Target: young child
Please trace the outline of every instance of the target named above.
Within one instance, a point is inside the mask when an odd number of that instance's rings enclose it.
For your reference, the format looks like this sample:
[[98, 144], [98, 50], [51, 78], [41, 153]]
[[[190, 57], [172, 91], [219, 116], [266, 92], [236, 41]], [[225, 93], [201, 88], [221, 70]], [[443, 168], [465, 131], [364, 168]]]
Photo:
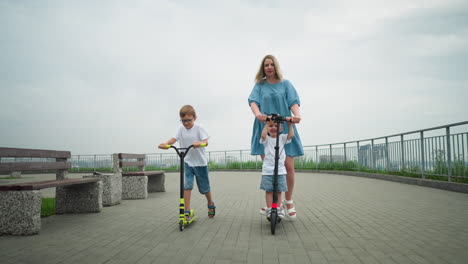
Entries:
[[[284, 150], [284, 145], [290, 143], [295, 134], [292, 126], [292, 123], [288, 122], [289, 129], [288, 134], [277, 134], [281, 132], [281, 123], [278, 128], [278, 124], [270, 121], [265, 123], [265, 124], [261, 134], [260, 143], [264, 145], [265, 156], [263, 161], [262, 172], [262, 178], [260, 188], [265, 191], [265, 198], [267, 207], [263, 211], [263, 207], [260, 211], [261, 214], [266, 214], [268, 219], [270, 219], [272, 200], [273, 202], [273, 182], [275, 162], [275, 155], [276, 137], [279, 136], [279, 149], [278, 174], [278, 201], [281, 201], [281, 192], [285, 192], [288, 190], [286, 180], [286, 173], [285, 162], [286, 154]], [[281, 205], [278, 208], [278, 217], [284, 218], [284, 212]]]
[[208, 145], [208, 133], [204, 127], [198, 124], [194, 124], [197, 118], [195, 110], [191, 105], [185, 105], [180, 110], [179, 114], [181, 119], [182, 125], [177, 131], [175, 137], [171, 138], [158, 146], [162, 149], [167, 149], [166, 145], [172, 145], [178, 141], [181, 148], [186, 148], [193, 144], [195, 146], [190, 149], [185, 157], [185, 164], [184, 168], [185, 172], [184, 190], [185, 208], [185, 212], [186, 220], [189, 221], [193, 215], [193, 210], [190, 209], [191, 193], [193, 188], [194, 178], [196, 177], [197, 184], [199, 192], [206, 197], [208, 204], [208, 217], [213, 218], [215, 215], [215, 209], [216, 207], [213, 202], [209, 179], [207, 162], [204, 147], [200, 148], [201, 144], [205, 144]]

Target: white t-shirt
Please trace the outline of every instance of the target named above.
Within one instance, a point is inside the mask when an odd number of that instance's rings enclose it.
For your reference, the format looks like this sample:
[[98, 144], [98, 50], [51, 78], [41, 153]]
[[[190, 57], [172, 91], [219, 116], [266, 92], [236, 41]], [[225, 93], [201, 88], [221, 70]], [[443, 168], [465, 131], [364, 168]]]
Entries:
[[[193, 128], [187, 129], [183, 126], [179, 127], [174, 138], [179, 142], [179, 148], [186, 148], [193, 144], [196, 141], [202, 141], [209, 138], [208, 132], [206, 130], [203, 126], [198, 124], [194, 124]], [[191, 167], [200, 166], [207, 166], [207, 162], [205, 154], [205, 147], [195, 148], [192, 147], [188, 152], [186, 156], [184, 161]]]
[[[274, 175], [275, 155], [276, 138], [273, 138], [267, 135], [265, 141], [262, 141], [262, 139], [260, 136], [260, 143], [264, 145], [264, 150], [265, 156], [263, 161], [262, 170], [262, 175]], [[291, 139], [287, 140], [287, 134], [281, 134], [279, 138], [279, 149], [280, 157], [278, 163], [278, 175], [286, 175], [285, 161], [286, 155], [284, 148], [285, 144], [291, 143]]]

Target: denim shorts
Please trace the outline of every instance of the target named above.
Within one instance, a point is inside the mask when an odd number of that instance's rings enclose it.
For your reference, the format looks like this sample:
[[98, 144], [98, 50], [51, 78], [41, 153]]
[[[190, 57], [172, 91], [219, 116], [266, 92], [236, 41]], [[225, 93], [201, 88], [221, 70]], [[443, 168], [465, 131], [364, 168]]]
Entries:
[[210, 184], [208, 174], [208, 167], [206, 166], [196, 166], [192, 167], [185, 163], [184, 166], [185, 173], [184, 190], [191, 190], [193, 189], [194, 179], [196, 176], [196, 180], [199, 192], [202, 194], [206, 194], [206, 193], [210, 192]]
[[[262, 175], [262, 181], [261, 179], [260, 189], [268, 192], [272, 192], [273, 190], [273, 175]], [[284, 175], [278, 175], [278, 189], [276, 189], [280, 192], [287, 192], [288, 190], [286, 180], [286, 175], [282, 174]]]

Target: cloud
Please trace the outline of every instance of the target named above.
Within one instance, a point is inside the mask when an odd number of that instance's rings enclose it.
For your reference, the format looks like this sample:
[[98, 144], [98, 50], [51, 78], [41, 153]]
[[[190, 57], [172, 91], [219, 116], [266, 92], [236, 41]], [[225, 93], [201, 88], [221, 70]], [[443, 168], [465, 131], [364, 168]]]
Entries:
[[467, 5], [461, 1], [414, 1], [299, 1], [292, 3], [280, 1], [198, 1], [166, 1], [58, 2], [8, 1], [0, 3], [0, 50], [1, 124], [0, 145], [31, 148], [68, 149], [77, 154], [125, 152], [156, 152], [155, 145], [172, 136], [179, 123], [178, 110], [184, 104], [194, 104], [199, 114], [199, 121], [207, 127], [212, 137], [210, 150], [249, 149], [253, 117], [247, 104], [247, 98], [254, 84], [253, 79], [264, 54], [273, 54], [278, 57], [286, 78], [292, 81], [301, 96], [303, 121], [299, 126], [304, 145], [318, 144], [379, 136], [454, 122], [462, 121], [468, 114], [463, 99], [468, 96], [465, 70], [467, 58]]

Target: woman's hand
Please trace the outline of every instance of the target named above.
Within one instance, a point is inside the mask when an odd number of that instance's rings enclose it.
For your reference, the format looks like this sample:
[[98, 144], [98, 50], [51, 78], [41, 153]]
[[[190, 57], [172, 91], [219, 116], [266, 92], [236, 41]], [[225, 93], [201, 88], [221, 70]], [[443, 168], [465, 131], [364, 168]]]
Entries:
[[300, 123], [301, 119], [301, 117], [299, 116], [295, 116], [293, 117], [292, 118], [292, 123]]
[[301, 117], [299, 116], [293, 116], [295, 117], [291, 117], [287, 118], [286, 122], [287, 121], [293, 123], [300, 123], [301, 119]]
[[267, 116], [262, 114], [259, 114], [255, 117], [261, 122], [265, 122], [267, 120]]

